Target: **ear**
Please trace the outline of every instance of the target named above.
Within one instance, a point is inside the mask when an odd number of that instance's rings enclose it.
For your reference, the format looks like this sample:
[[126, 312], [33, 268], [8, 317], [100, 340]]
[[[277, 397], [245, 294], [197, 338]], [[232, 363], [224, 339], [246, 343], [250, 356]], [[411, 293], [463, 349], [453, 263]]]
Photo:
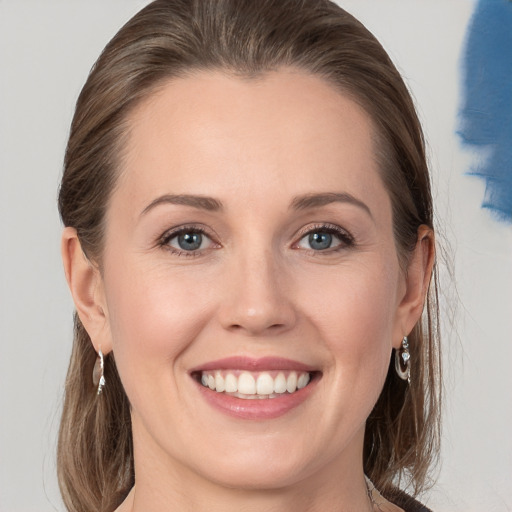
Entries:
[[420, 318], [422, 313], [429, 287], [435, 258], [435, 253], [434, 234], [431, 228], [425, 225], [421, 225], [418, 229], [418, 233], [416, 246], [409, 258], [409, 262], [404, 276], [405, 286], [403, 286], [395, 324], [395, 331], [393, 335], [393, 348], [400, 348], [403, 337], [408, 335], [412, 330]]
[[71, 292], [79, 318], [90, 337], [97, 353], [100, 348], [105, 355], [110, 352], [112, 347], [103, 282], [99, 269], [89, 261], [82, 249], [76, 230], [67, 226], [63, 231], [61, 242], [61, 253], [67, 282]]

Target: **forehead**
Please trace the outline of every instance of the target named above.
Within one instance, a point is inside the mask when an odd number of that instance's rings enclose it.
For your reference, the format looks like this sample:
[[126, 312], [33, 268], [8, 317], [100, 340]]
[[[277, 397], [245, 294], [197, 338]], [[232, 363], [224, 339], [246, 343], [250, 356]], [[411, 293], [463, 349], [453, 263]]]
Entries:
[[121, 175], [121, 186], [130, 190], [134, 201], [148, 202], [158, 193], [202, 193], [224, 199], [243, 192], [251, 193], [252, 200], [256, 202], [259, 192], [265, 195], [265, 184], [278, 188], [282, 196], [330, 190], [348, 192], [357, 196], [366, 195], [382, 196], [383, 188], [375, 159], [373, 128], [370, 118], [352, 99], [321, 78], [301, 71], [288, 69], [264, 74], [256, 78], [247, 79], [212, 71], [198, 72], [186, 77], [170, 80], [137, 107], [128, 118], [130, 129], [126, 147], [126, 156]]

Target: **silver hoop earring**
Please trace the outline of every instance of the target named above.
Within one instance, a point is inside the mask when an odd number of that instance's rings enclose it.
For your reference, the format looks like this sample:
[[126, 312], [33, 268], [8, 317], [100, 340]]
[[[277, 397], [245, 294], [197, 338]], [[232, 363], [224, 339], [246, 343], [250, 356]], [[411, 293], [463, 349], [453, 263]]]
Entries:
[[100, 395], [102, 392], [106, 382], [104, 376], [104, 357], [100, 347], [99, 347], [98, 355], [94, 365], [93, 372], [93, 383], [96, 388], [97, 386], [97, 395]]
[[400, 349], [395, 351], [395, 368], [398, 375], [402, 380], [407, 380], [410, 385], [411, 374], [410, 361], [410, 356], [408, 338], [405, 336], [402, 341], [402, 345]]

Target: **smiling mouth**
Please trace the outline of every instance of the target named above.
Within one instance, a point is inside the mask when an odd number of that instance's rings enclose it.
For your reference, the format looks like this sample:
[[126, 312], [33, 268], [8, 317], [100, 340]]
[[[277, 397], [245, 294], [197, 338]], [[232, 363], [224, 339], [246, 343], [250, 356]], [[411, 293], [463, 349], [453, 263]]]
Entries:
[[271, 399], [291, 395], [304, 388], [316, 377], [316, 372], [281, 370], [261, 371], [255, 372], [243, 370], [210, 370], [194, 372], [193, 377], [205, 387], [216, 392], [242, 399]]

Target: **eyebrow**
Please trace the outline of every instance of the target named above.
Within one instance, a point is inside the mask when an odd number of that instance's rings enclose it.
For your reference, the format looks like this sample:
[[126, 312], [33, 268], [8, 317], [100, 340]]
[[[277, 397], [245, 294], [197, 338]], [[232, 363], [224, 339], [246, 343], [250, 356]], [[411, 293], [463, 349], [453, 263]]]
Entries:
[[[373, 219], [372, 213], [367, 205], [362, 201], [347, 193], [328, 193], [317, 193], [307, 194], [295, 197], [292, 201], [290, 207], [295, 210], [303, 210], [323, 206], [337, 202], [351, 204], [358, 207], [363, 210]], [[154, 199], [141, 213], [141, 217], [157, 206], [164, 204], [182, 205], [210, 211], [219, 211], [223, 209], [222, 203], [218, 200], [214, 198], [206, 196], [182, 194], [176, 195], [170, 194], [166, 194]]]
[[217, 211], [222, 210], [223, 207], [221, 202], [213, 198], [205, 196], [181, 194], [177, 195], [167, 194], [159, 197], [154, 200], [147, 206], [143, 210], [140, 215], [144, 215], [154, 208], [160, 205], [167, 204], [181, 205], [188, 206], [209, 211]]
[[300, 210], [324, 206], [336, 202], [351, 204], [363, 210], [373, 219], [373, 216], [369, 207], [362, 201], [348, 193], [323, 193], [307, 194], [295, 197], [291, 204], [291, 209]]

